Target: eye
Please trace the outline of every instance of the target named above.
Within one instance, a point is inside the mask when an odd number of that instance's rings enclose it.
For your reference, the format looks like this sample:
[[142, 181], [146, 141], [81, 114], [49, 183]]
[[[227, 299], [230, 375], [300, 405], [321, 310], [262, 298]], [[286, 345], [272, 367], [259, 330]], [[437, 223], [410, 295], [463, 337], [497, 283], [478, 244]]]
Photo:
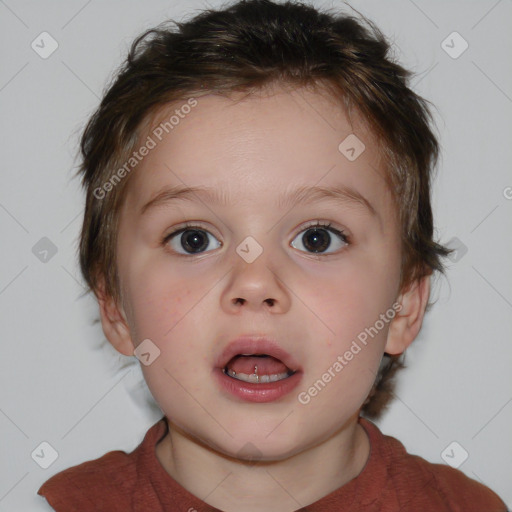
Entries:
[[[301, 231], [301, 233], [304, 233], [299, 240], [298, 245], [294, 245], [294, 242], [298, 237], [292, 241], [292, 247], [302, 250], [309, 251], [313, 253], [324, 253], [328, 248], [333, 248], [333, 252], [349, 244], [348, 237], [341, 231], [331, 227], [330, 223], [327, 224], [317, 223]], [[331, 233], [333, 233], [338, 239], [333, 242]]]
[[[209, 236], [216, 240], [210, 232], [193, 225], [186, 225], [186, 226], [175, 231], [169, 234], [164, 238], [163, 243], [164, 245], [168, 243], [173, 251], [183, 255], [189, 255], [198, 254], [204, 252], [210, 245]], [[217, 248], [221, 246], [221, 243], [217, 241], [218, 243]], [[182, 248], [186, 252], [180, 252]]]

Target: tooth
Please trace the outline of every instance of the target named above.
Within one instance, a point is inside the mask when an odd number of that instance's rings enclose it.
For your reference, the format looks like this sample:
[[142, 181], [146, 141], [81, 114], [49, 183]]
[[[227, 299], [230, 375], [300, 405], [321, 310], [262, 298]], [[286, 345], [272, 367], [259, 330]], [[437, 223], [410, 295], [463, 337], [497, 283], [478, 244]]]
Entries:
[[275, 382], [283, 379], [288, 377], [289, 375], [288, 373], [284, 373], [269, 375], [262, 375], [238, 373], [230, 369], [224, 370], [225, 374], [226, 373], [230, 376], [238, 380], [251, 383], [264, 383]]

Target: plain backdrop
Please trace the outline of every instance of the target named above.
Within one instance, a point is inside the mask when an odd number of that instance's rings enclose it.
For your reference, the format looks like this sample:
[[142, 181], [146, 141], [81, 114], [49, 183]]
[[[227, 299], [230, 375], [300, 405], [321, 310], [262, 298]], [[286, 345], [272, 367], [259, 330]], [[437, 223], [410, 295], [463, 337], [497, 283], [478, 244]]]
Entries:
[[[136, 359], [118, 355], [106, 342], [99, 323], [97, 305], [91, 295], [80, 299], [83, 289], [76, 253], [85, 197], [75, 177], [77, 139], [89, 115], [94, 111], [113, 72], [125, 56], [130, 43], [140, 32], [168, 18], [184, 20], [203, 8], [219, 6], [220, 2], [161, 0], [129, 1], [98, 0], [46, 1], [1, 0], [0, 5], [0, 65], [1, 153], [0, 217], [1, 239], [0, 294], [1, 335], [0, 380], [0, 511], [48, 510], [48, 504], [35, 492], [44, 481], [61, 470], [117, 449], [131, 451], [140, 443], [146, 430], [162, 416], [141, 380], [142, 375]], [[512, 67], [512, 1], [352, 0], [351, 5], [375, 21], [392, 42], [397, 58], [415, 73], [411, 87], [433, 103], [442, 146], [442, 156], [433, 192], [437, 239], [457, 249], [448, 266], [447, 277], [435, 280], [432, 299], [438, 299], [406, 357], [407, 368], [398, 377], [397, 397], [386, 414], [376, 422], [383, 432], [401, 440], [409, 452], [444, 465], [443, 452], [458, 458], [468, 455], [459, 470], [493, 488], [512, 508], [512, 235]], [[43, 450], [58, 457], [45, 469], [36, 455]], [[40, 38], [45, 37], [44, 52], [58, 44], [57, 50], [43, 59]], [[318, 7], [343, 7], [342, 2], [311, 2]]]

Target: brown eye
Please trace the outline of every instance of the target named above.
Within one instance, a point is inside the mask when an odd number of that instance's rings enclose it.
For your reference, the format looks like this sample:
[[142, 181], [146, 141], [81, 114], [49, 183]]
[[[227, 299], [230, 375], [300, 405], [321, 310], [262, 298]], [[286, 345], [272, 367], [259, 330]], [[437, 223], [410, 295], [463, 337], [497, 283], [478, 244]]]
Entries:
[[[186, 227], [176, 231], [167, 236], [164, 241], [170, 245], [172, 250], [180, 254], [190, 255], [204, 253], [211, 244], [209, 237], [215, 238], [207, 231], [193, 227]], [[216, 248], [221, 247], [220, 242], [218, 244]]]
[[[349, 243], [344, 233], [327, 225], [318, 224], [309, 227], [299, 233], [303, 233], [303, 235], [299, 238], [299, 236], [292, 242], [292, 247], [312, 253], [325, 253], [330, 247], [335, 249], [326, 253], [328, 254], [337, 251]], [[294, 244], [295, 240], [299, 239], [298, 244]], [[334, 233], [335, 238], [332, 237]]]

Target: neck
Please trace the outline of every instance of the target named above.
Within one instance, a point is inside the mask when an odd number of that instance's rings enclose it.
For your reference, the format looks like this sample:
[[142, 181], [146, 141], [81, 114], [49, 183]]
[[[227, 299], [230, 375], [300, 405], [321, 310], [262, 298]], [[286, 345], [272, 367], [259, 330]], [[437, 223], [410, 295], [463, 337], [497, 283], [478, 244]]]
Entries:
[[368, 459], [370, 448], [368, 436], [357, 420], [356, 414], [341, 428], [326, 439], [288, 458], [279, 460], [249, 462], [229, 457], [200, 443], [167, 419], [169, 430], [167, 434], [156, 446], [156, 456], [168, 474], [187, 490], [210, 505], [226, 512], [238, 512], [241, 508], [248, 512], [256, 512], [272, 510], [276, 512], [291, 512], [311, 504], [329, 494], [357, 476], [363, 469]]

